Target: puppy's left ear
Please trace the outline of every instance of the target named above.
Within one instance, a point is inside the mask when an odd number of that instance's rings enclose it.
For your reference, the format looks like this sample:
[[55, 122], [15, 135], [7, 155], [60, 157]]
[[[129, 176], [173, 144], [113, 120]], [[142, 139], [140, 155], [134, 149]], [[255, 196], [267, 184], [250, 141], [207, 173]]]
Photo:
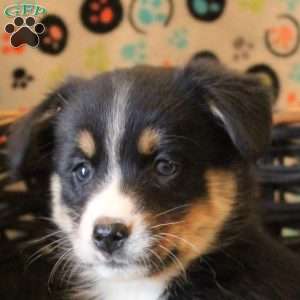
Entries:
[[255, 160], [263, 153], [270, 141], [271, 126], [272, 122], [271, 111], [271, 92], [261, 85], [258, 79], [250, 75], [243, 75], [226, 69], [219, 64], [210, 61], [198, 60], [187, 65], [183, 71], [185, 78], [190, 81], [192, 89], [196, 91], [197, 95], [207, 103], [209, 112], [220, 126], [222, 126], [234, 145], [245, 159]]
[[54, 141], [54, 126], [59, 112], [72, 100], [69, 96], [81, 82], [80, 79], [72, 78], [63, 85], [53, 92], [43, 101], [30, 112], [11, 126], [9, 134], [7, 149], [7, 157], [11, 176], [15, 178], [29, 178], [33, 173], [40, 178], [45, 174], [47, 175], [50, 171], [52, 160], [52, 156]]

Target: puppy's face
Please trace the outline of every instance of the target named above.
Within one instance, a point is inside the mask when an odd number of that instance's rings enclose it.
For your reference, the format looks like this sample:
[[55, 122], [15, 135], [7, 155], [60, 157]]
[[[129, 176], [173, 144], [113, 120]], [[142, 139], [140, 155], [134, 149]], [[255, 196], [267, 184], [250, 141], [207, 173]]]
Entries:
[[[88, 81], [82, 81], [60, 90], [58, 94], [64, 103], [55, 117], [54, 168], [51, 185], [53, 218], [71, 244], [73, 256], [79, 264], [106, 278], [152, 276], [160, 274], [176, 274], [181, 271], [194, 259], [210, 251], [218, 245], [220, 235], [225, 225], [234, 215], [237, 210], [240, 189], [237, 169], [247, 160], [257, 155], [267, 140], [269, 127], [269, 110], [265, 99], [260, 99], [262, 104], [248, 96], [259, 86], [252, 80], [238, 77], [205, 65], [202, 71], [195, 67], [188, 67], [183, 70], [166, 70], [158, 68], [138, 68], [105, 74]], [[258, 134], [253, 128], [246, 128], [250, 124], [249, 114], [264, 126]]]

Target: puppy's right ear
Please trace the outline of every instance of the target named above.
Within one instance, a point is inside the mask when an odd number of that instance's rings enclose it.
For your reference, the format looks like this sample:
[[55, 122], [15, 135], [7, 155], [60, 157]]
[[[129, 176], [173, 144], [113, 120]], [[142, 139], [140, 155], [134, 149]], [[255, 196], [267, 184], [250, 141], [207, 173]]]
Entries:
[[70, 94], [77, 84], [73, 84], [79, 80], [72, 80], [49, 95], [47, 99], [40, 104], [29, 113], [20, 119], [14, 124], [10, 128], [7, 147], [7, 154], [11, 176], [15, 178], [25, 177], [34, 173], [39, 176], [46, 175], [48, 174], [51, 163], [51, 157], [53, 149], [54, 137], [54, 125], [56, 117], [59, 113], [70, 100]]

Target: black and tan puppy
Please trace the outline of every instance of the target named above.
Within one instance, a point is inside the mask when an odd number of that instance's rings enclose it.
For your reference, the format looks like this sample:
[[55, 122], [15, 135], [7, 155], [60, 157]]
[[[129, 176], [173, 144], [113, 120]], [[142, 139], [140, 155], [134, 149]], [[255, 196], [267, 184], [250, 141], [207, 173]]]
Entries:
[[255, 79], [224, 70], [221, 66], [199, 61], [181, 69], [146, 67], [119, 70], [98, 76], [91, 80], [72, 80], [54, 93], [49, 98], [15, 126], [10, 141], [12, 169], [23, 169], [30, 156], [30, 149], [42, 129], [54, 139], [45, 141], [53, 158], [53, 166], [51, 167], [52, 215], [64, 238], [66, 254], [72, 260], [72, 272], [77, 279], [74, 284], [78, 293], [72, 298], [103, 300], [236, 300], [300, 300], [300, 264], [298, 259], [264, 233], [257, 218], [255, 203], [258, 199], [251, 167], [269, 142], [271, 115], [268, 95]]

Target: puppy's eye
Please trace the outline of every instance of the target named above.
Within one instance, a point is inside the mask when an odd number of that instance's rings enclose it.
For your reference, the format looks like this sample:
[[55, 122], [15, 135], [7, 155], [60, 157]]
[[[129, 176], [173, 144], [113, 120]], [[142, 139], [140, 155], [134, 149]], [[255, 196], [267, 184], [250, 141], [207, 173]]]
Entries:
[[86, 183], [91, 179], [92, 175], [92, 168], [89, 163], [85, 162], [83, 162], [76, 165], [73, 170], [73, 174], [77, 181], [81, 183]]
[[163, 159], [156, 161], [155, 168], [157, 173], [162, 176], [170, 176], [176, 174], [178, 170], [178, 164], [175, 163], [175, 162]]

